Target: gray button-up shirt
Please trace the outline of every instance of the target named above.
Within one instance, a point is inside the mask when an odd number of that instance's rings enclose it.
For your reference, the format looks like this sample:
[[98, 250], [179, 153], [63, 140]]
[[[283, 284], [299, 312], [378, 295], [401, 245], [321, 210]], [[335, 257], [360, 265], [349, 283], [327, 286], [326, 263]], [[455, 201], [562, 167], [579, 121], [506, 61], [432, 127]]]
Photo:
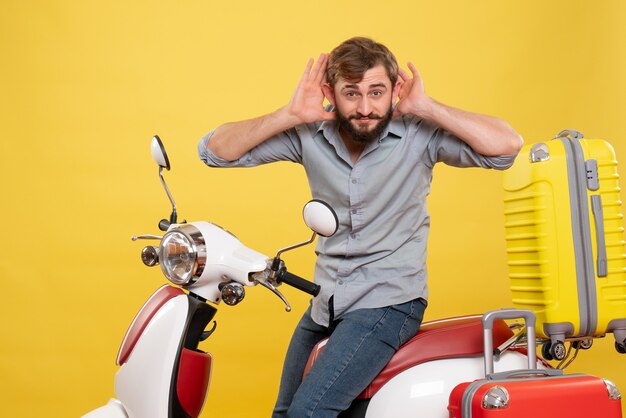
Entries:
[[356, 309], [382, 307], [406, 302], [419, 297], [427, 299], [426, 246], [430, 223], [426, 202], [435, 163], [440, 162], [459, 167], [479, 167], [505, 169], [513, 163], [515, 156], [486, 157], [475, 152], [466, 144], [446, 131], [425, 120], [410, 116], [393, 120], [378, 141], [369, 144], [354, 164], [338, 131], [336, 122], [319, 122], [297, 126], [265, 141], [234, 162], [225, 161], [206, 149], [213, 132], [203, 137], [198, 146], [200, 158], [209, 166], [226, 167], [250, 167], [266, 163], [288, 160], [303, 165], [307, 174], [312, 196], [327, 202], [336, 210], [340, 225], [336, 234], [328, 238], [320, 237], [316, 249], [318, 256], [313, 280], [322, 287], [319, 295], [312, 300], [312, 318], [321, 325], [328, 325], [329, 317], [328, 300], [333, 295], [334, 318]]

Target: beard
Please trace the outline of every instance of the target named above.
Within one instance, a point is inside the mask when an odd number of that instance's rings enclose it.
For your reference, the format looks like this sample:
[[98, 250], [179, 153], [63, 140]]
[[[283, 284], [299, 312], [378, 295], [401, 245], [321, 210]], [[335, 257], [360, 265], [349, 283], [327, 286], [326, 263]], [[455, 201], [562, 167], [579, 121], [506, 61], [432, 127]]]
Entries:
[[[358, 143], [364, 144], [368, 144], [378, 139], [379, 137], [389, 124], [393, 115], [393, 110], [391, 106], [385, 115], [380, 115], [372, 113], [365, 115], [358, 113], [348, 116], [344, 114], [337, 108], [337, 112], [336, 115], [339, 126], [353, 140]], [[353, 121], [364, 117], [379, 121], [370, 129], [362, 128], [352, 123]]]

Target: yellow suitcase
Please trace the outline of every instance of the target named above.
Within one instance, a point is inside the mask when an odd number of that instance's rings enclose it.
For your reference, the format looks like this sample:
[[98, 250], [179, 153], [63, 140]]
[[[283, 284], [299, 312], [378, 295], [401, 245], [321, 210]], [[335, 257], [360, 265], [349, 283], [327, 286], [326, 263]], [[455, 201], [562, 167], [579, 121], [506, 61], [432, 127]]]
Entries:
[[514, 306], [521, 309], [531, 309], [537, 316], [537, 335], [551, 339], [543, 347], [543, 355], [549, 359], [562, 359], [565, 355], [564, 342], [568, 339], [585, 348], [593, 338], [612, 332], [616, 340], [616, 349], [622, 353], [626, 352], [626, 253], [617, 161], [612, 146], [604, 140], [584, 138], [579, 132], [569, 130], [548, 141], [524, 146], [514, 165], [504, 173], [506, 242], [509, 274]]

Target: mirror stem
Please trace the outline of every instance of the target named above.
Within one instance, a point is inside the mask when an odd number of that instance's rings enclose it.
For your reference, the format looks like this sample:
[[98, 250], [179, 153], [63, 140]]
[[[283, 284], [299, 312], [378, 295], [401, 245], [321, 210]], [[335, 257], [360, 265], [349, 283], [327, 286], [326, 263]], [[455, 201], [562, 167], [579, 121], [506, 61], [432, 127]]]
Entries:
[[163, 169], [160, 165], [159, 170], [159, 176], [162, 184], [171, 203], [172, 207], [172, 212], [170, 218], [170, 224], [173, 224], [177, 222], [177, 216], [176, 205], [171, 194], [162, 174]]
[[307, 241], [284, 248], [279, 250], [276, 255], [275, 259], [280, 259], [281, 254], [284, 252], [298, 248], [311, 243], [316, 239], [317, 233], [313, 231], [313, 234], [311, 238]]

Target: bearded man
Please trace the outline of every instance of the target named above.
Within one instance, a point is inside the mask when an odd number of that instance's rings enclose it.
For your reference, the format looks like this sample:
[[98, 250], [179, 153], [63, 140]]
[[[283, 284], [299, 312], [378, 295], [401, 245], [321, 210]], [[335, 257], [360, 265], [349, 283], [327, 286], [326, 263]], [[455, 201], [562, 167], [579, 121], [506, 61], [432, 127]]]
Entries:
[[[426, 244], [430, 223], [425, 201], [430, 189], [433, 167], [438, 161], [457, 167], [509, 168], [522, 145], [522, 138], [503, 120], [454, 108], [438, 102], [427, 95], [416, 67], [409, 62], [410, 75], [399, 67], [393, 54], [385, 46], [370, 39], [358, 37], [343, 42], [329, 54], [321, 54], [317, 61], [310, 60], [289, 103], [276, 111], [254, 119], [224, 124], [205, 136], [198, 145], [199, 156], [207, 165], [221, 167], [249, 167], [277, 161], [290, 161], [304, 165], [313, 198], [324, 200], [334, 208], [338, 216], [339, 230], [331, 237], [318, 239], [314, 281], [322, 287], [297, 326], [288, 349], [273, 417], [334, 417], [349, 407], [351, 403], [382, 369], [397, 349], [417, 333], [427, 304]], [[324, 349], [304, 379], [302, 375], [311, 350], [317, 342], [330, 336]], [[322, 106], [326, 97], [332, 106]]]

